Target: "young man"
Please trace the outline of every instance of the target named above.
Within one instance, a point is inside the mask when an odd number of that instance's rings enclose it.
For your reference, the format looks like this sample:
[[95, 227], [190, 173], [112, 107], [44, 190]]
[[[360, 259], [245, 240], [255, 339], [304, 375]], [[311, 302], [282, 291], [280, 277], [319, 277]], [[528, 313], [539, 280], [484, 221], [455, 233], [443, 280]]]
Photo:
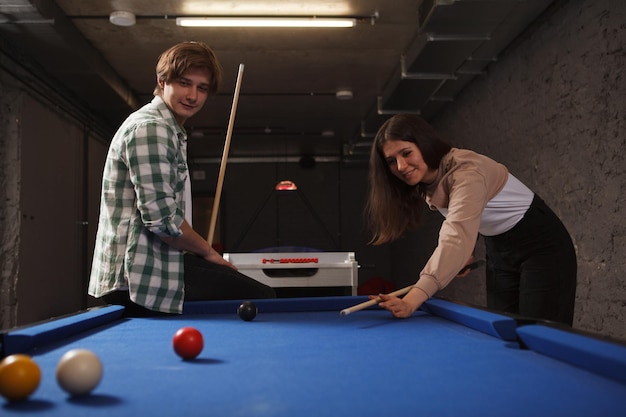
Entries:
[[108, 303], [125, 305], [129, 315], [144, 315], [154, 313], [182, 313], [183, 300], [254, 298], [268, 298], [276, 296], [271, 288], [237, 272], [235, 267], [222, 258], [207, 241], [191, 228], [191, 194], [187, 156], [187, 136], [183, 126], [186, 121], [200, 110], [208, 97], [216, 94], [221, 78], [221, 67], [213, 51], [205, 44], [198, 42], [184, 42], [173, 46], [160, 56], [156, 68], [157, 83], [152, 101], [129, 116], [120, 127], [111, 142], [104, 169], [99, 222], [88, 294], [102, 298]]

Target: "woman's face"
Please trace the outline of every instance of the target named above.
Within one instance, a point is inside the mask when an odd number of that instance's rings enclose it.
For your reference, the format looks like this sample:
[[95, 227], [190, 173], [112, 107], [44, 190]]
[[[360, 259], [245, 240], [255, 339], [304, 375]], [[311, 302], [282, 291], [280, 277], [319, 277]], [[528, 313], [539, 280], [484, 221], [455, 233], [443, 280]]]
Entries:
[[421, 152], [415, 143], [401, 140], [387, 140], [382, 147], [382, 151], [386, 162], [392, 174], [407, 184], [413, 186], [422, 183], [428, 184], [433, 182], [437, 176], [437, 169], [430, 169], [423, 159]]

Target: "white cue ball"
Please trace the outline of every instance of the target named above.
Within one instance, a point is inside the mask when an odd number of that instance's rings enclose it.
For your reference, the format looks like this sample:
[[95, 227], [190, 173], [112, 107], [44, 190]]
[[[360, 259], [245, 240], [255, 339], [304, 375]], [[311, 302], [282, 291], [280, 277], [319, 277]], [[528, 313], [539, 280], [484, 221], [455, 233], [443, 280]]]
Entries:
[[61, 388], [70, 394], [76, 396], [88, 394], [98, 385], [102, 377], [103, 369], [100, 359], [91, 351], [84, 349], [74, 349], [65, 353], [59, 361], [56, 370], [56, 379]]

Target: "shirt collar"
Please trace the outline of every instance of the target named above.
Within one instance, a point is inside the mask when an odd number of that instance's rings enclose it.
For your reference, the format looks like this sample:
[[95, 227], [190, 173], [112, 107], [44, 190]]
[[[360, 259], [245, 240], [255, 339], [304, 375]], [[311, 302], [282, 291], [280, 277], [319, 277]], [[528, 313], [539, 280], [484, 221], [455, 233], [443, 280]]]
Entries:
[[183, 127], [179, 125], [175, 118], [173, 113], [160, 96], [154, 96], [151, 103], [155, 106], [165, 120], [173, 126], [175, 127], [177, 135], [180, 141], [187, 142], [187, 135], [186, 131]]

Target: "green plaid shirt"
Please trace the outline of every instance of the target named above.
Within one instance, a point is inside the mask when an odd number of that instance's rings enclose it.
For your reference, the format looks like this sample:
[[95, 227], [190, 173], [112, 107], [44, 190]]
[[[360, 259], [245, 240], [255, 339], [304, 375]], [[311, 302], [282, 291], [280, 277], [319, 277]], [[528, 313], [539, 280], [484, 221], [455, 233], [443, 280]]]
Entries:
[[175, 120], [172, 113], [161, 98], [157, 96], [151, 102], [129, 116], [113, 137], [104, 167], [99, 221], [88, 293], [96, 298], [118, 289], [128, 288], [131, 300], [144, 307], [161, 312], [181, 313], [184, 296], [184, 275], [183, 252], [173, 248], [162, 241], [158, 236], [180, 236], [185, 207], [184, 200], [185, 182], [188, 175], [186, 148], [186, 133]]

